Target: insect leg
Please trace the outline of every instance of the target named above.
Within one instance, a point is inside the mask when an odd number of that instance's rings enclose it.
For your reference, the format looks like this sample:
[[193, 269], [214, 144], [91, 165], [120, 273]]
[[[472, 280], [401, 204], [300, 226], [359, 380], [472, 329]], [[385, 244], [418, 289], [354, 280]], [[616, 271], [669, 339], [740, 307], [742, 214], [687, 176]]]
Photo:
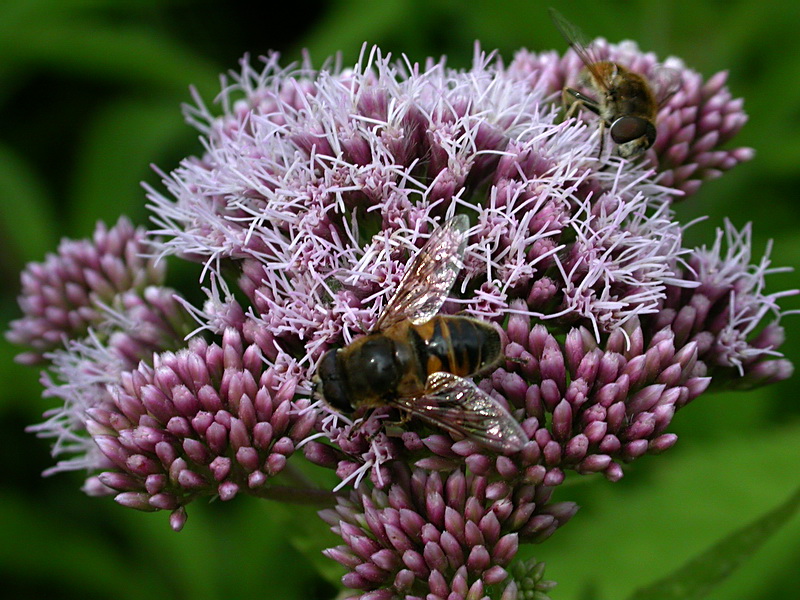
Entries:
[[564, 87], [562, 90], [562, 101], [567, 108], [565, 120], [574, 117], [577, 112], [580, 108], [585, 108], [598, 115], [600, 113], [598, 104], [595, 100], [572, 88]]
[[[579, 91], [565, 86], [562, 90], [562, 101], [568, 108], [565, 115], [565, 120], [574, 117], [579, 109], [584, 108], [599, 116], [600, 114], [600, 108], [598, 102]], [[602, 159], [604, 149], [605, 133], [606, 122], [601, 117], [599, 126], [600, 132], [600, 143], [598, 159]]]
[[598, 156], [598, 161], [602, 162], [602, 158], [604, 149], [605, 135], [605, 121], [602, 119], [600, 119], [599, 132], [600, 130], [600, 142]]
[[502, 360], [520, 365], [525, 365], [529, 362], [528, 358], [517, 357], [513, 357], [504, 355]]

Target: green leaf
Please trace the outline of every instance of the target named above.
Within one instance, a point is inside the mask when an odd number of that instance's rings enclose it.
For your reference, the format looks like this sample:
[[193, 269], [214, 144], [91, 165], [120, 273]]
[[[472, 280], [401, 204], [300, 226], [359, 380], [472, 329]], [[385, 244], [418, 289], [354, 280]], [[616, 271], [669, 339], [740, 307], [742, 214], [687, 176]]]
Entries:
[[[272, 514], [270, 503], [247, 497], [237, 498], [235, 502], [206, 504], [201, 499], [189, 507], [189, 520], [183, 530], [177, 533], [169, 529], [167, 511], [146, 514], [118, 506], [109, 498], [87, 498], [76, 489], [61, 490], [61, 497], [25, 496], [18, 492], [0, 494], [0, 523], [6, 543], [0, 545], [0, 561], [6, 574], [14, 574], [3, 584], [35, 585], [34, 590], [59, 590], [62, 598], [116, 598], [120, 600], [217, 600], [221, 598], [274, 598], [282, 600], [305, 600], [309, 598], [330, 596], [319, 592], [330, 588], [320, 582], [308, 561], [288, 544], [283, 526]], [[47, 480], [46, 488], [59, 487], [55, 481]]]
[[[582, 508], [569, 524], [540, 546], [529, 546], [520, 550], [520, 559], [533, 554], [548, 563], [548, 578], [558, 582], [557, 595], [560, 600], [577, 599], [590, 581], [601, 598], [626, 598], [636, 590], [678, 569], [689, 557], [697, 555], [734, 529], [764, 513], [764, 508], [777, 502], [795, 487], [795, 481], [786, 479], [796, 472], [800, 454], [800, 424], [782, 428], [751, 423], [746, 435], [732, 429], [727, 437], [713, 437], [701, 442], [689, 435], [682, 436], [677, 446], [664, 455], [643, 458], [628, 466], [625, 478], [614, 485], [598, 477], [588, 485], [557, 489], [554, 500], [576, 500]], [[783, 581], [786, 590], [798, 584], [798, 574], [790, 560], [797, 548], [800, 526], [796, 521], [789, 524], [745, 566], [737, 570], [711, 597], [728, 600], [750, 600], [761, 595], [765, 582]], [[753, 393], [721, 398], [720, 411], [737, 412], [737, 404], [750, 403]], [[691, 405], [676, 420], [691, 420]], [[773, 598], [793, 598], [788, 595]]]
[[629, 600], [694, 600], [706, 597], [708, 592], [730, 576], [741, 564], [758, 550], [790, 519], [800, 510], [800, 488], [788, 500], [754, 521], [734, 532], [709, 548], [666, 577], [634, 593]]
[[111, 81], [132, 82], [155, 84], [163, 88], [185, 90], [191, 82], [202, 90], [213, 89], [216, 85], [218, 69], [157, 29], [136, 24], [125, 24], [89, 10], [59, 11], [52, 12], [39, 5], [38, 10], [20, 11], [11, 27], [7, 21], [0, 36], [0, 52], [7, 62], [42, 63], [66, 72], [72, 71], [82, 77], [89, 75], [99, 76]]
[[29, 261], [41, 260], [46, 252], [54, 251], [57, 238], [56, 231], [57, 226], [55, 216], [50, 208], [51, 201], [38, 173], [21, 157], [8, 147], [0, 145], [0, 208], [0, 236], [4, 241], [3, 250], [6, 255], [4, 260], [9, 261], [8, 253], [12, 255], [16, 266]]
[[[319, 580], [308, 560], [294, 549], [287, 540], [290, 530], [276, 510], [281, 505], [243, 495], [230, 502], [198, 500], [188, 507], [189, 518], [183, 530], [177, 534], [168, 528], [166, 513], [150, 515], [122, 509], [125, 514], [126, 537], [134, 542], [135, 554], [130, 557], [136, 565], [160, 574], [167, 585], [181, 591], [179, 597], [195, 600], [216, 600], [220, 598], [274, 598], [284, 600], [304, 600], [319, 595], [315, 593]], [[175, 598], [166, 585], [160, 597]]]
[[59, 590], [63, 597], [99, 598], [112, 596], [120, 600], [135, 600], [139, 598], [158, 598], [162, 584], [152, 571], [141, 571], [136, 575], [135, 585], [123, 585], [129, 578], [129, 559], [114, 541], [97, 527], [83, 525], [75, 517], [76, 500], [96, 505], [97, 500], [83, 498], [75, 489], [75, 495], [65, 501], [63, 506], [53, 499], [37, 500], [9, 490], [0, 496], [0, 527], [3, 531], [4, 543], [0, 545], [0, 561], [4, 568], [4, 574], [13, 574], [13, 582], [29, 581], [38, 586]]
[[95, 221], [99, 219], [111, 225], [124, 213], [137, 222], [143, 222], [145, 218], [145, 193], [139, 184], [142, 180], [155, 178], [150, 165], [167, 155], [181, 143], [185, 146], [194, 133], [181, 119], [178, 101], [166, 100], [127, 99], [108, 106], [97, 115], [91, 124], [79, 148], [73, 188], [70, 231], [77, 235], [87, 235], [93, 230]]
[[346, 572], [340, 565], [322, 554], [322, 550], [332, 547], [342, 543], [342, 539], [330, 532], [329, 526], [316, 514], [318, 510], [307, 506], [291, 506], [283, 504], [276, 504], [270, 508], [273, 514], [279, 515], [284, 525], [285, 534], [292, 547], [303, 555], [315, 569], [318, 574], [334, 586], [340, 586], [341, 577]]

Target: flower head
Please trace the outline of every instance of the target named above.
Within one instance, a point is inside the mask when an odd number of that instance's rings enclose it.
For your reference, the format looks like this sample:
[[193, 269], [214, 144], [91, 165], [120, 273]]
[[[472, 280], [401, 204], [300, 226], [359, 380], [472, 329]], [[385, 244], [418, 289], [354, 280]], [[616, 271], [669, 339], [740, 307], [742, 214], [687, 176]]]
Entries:
[[782, 297], [797, 294], [797, 290], [765, 294], [766, 275], [784, 270], [770, 267], [769, 248], [758, 264], [751, 264], [751, 226], [747, 225], [740, 232], [727, 220], [724, 229], [718, 229], [713, 246], [695, 249], [687, 263], [686, 276], [699, 285], [688, 289], [669, 288], [662, 310], [652, 320], [652, 327], [670, 329], [679, 341], [693, 340], [697, 345], [698, 354], [716, 383], [739, 388], [756, 386], [785, 379], [791, 376], [794, 367], [777, 350], [784, 340], [783, 329], [780, 324], [782, 313], [777, 301]]
[[[688, 250], [670, 204], [750, 155], [749, 150], [720, 150], [745, 120], [719, 75], [706, 82], [675, 59], [667, 60], [681, 86], [660, 108], [657, 142], [640, 161], [598, 156], [598, 129], [590, 119], [560, 119], [559, 91], [577, 80], [582, 64], [575, 55], [519, 53], [508, 67], [478, 49], [469, 70], [453, 70], [444, 62], [395, 61], [372, 48], [352, 67], [281, 66], [273, 54], [258, 71], [246, 58], [223, 90], [219, 117], [200, 101], [185, 113], [202, 134], [205, 152], [163, 176], [166, 193], [147, 188], [156, 227], [147, 240], [137, 233], [134, 252], [108, 249], [104, 232], [88, 247], [67, 244], [48, 267], [31, 267], [21, 303], [27, 316], [12, 326], [11, 339], [30, 345], [52, 363], [45, 383], [65, 404], [37, 429], [77, 454], [71, 463], [91, 469], [90, 492], [114, 492], [120, 504], [144, 510], [170, 509], [174, 528], [184, 525], [186, 504], [203, 495], [230, 499], [242, 492], [275, 498], [276, 480], [300, 449], [307, 460], [337, 472], [336, 507], [321, 514], [344, 542], [327, 554], [350, 569], [343, 582], [368, 598], [452, 598], [545, 593], [548, 586], [535, 566], [510, 567], [520, 542], [543, 541], [576, 512], [574, 503], [551, 503], [551, 492], [571, 473], [603, 473], [610, 481], [623, 477], [623, 464], [670, 448], [678, 438], [667, 430], [674, 414], [713, 383], [757, 385], [787, 377], [792, 365], [780, 358], [779, 296], [762, 291], [768, 260], [751, 267], [749, 230], [727, 229], [728, 251], [722, 251], [722, 233], [711, 249]], [[372, 331], [410, 262], [440, 224], [457, 213], [469, 220], [462, 267], [442, 313], [462, 313], [491, 324], [500, 333], [505, 360], [476, 383], [519, 422], [526, 440], [504, 453], [397, 414], [391, 406], [363, 407], [341, 416], [312, 395], [312, 378], [322, 355]], [[204, 304], [198, 307], [162, 286], [150, 257], [167, 255], [203, 263]], [[656, 81], [659, 63], [630, 43], [615, 45], [600, 40], [595, 51]], [[186, 344], [190, 315], [199, 326]], [[110, 261], [106, 279], [93, 272]]]
[[230, 500], [242, 489], [258, 490], [267, 486], [268, 479], [283, 470], [296, 445], [308, 435], [316, 419], [314, 412], [297, 413], [294, 408], [303, 408], [303, 403], [293, 404], [294, 380], [282, 378], [273, 367], [266, 368], [258, 346], [245, 346], [240, 333], [230, 329], [225, 332], [221, 345], [210, 345], [197, 337], [182, 352], [158, 354], [152, 367], [142, 364], [135, 370], [122, 374], [119, 382], [108, 387], [111, 403], [89, 409], [88, 429], [104, 456], [116, 467], [97, 476], [100, 482], [118, 492], [116, 499], [121, 504], [142, 510], [168, 509], [174, 511], [179, 525], [184, 517], [183, 506], [198, 495], [217, 494], [223, 500]]
[[32, 350], [16, 357], [18, 361], [28, 364], [41, 363], [44, 352], [61, 347], [65, 340], [83, 337], [89, 327], [104, 324], [106, 317], [103, 308], [110, 306], [119, 295], [131, 291], [140, 293], [148, 286], [162, 284], [164, 277], [164, 265], [159, 266], [149, 256], [152, 247], [145, 239], [146, 233], [143, 228], [135, 228], [124, 216], [110, 229], [98, 223], [93, 239], [77, 241], [63, 240], [57, 254], [50, 254], [43, 263], [31, 263], [22, 274], [22, 290], [19, 301], [24, 317], [12, 322], [7, 337], [12, 343], [29, 346]]
[[[179, 346], [187, 329], [187, 319], [176, 292], [161, 285], [165, 276], [164, 264], [158, 266], [152, 256], [153, 245], [146, 241], [144, 228], [135, 229], [127, 219], [122, 218], [110, 229], [99, 223], [91, 241], [62, 241], [57, 254], [49, 255], [44, 263], [30, 264], [22, 275], [22, 295], [19, 302], [26, 316], [13, 322], [7, 336], [11, 342], [28, 345], [33, 350], [17, 356], [20, 362], [50, 364], [41, 377], [46, 396], [58, 399], [60, 404], [45, 413], [47, 420], [28, 429], [43, 438], [54, 438], [53, 456], [65, 456], [47, 474], [68, 470], [84, 469], [90, 472], [110, 466], [86, 431], [87, 413], [92, 408], [106, 406], [110, 401], [108, 386], [117, 383], [122, 373], [136, 367], [140, 360], [151, 360], [153, 353]], [[86, 489], [91, 493], [101, 493], [103, 489], [90, 480]]]
[[578, 508], [572, 503], [547, 503], [551, 492], [549, 488], [530, 485], [515, 489], [504, 482], [491, 483], [483, 477], [468, 475], [456, 468], [445, 480], [435, 471], [429, 473], [422, 469], [401, 473], [386, 492], [357, 490], [340, 499], [335, 509], [327, 509], [320, 515], [346, 543], [326, 551], [326, 555], [350, 569], [342, 580], [347, 587], [368, 591], [359, 598], [417, 598], [486, 597], [492, 589], [504, 590], [517, 584], [510, 580], [508, 570], [522, 540], [542, 541], [573, 516]]

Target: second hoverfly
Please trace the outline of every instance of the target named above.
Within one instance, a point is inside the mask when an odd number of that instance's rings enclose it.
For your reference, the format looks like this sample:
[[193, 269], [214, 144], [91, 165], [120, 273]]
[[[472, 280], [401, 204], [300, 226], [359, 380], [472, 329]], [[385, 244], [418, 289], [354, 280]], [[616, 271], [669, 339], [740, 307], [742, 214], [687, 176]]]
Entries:
[[578, 109], [586, 108], [600, 117], [600, 153], [602, 157], [604, 142], [604, 128], [608, 128], [611, 137], [618, 147], [618, 154], [625, 158], [637, 157], [651, 147], [656, 140], [656, 119], [659, 108], [676, 92], [680, 84], [677, 71], [661, 67], [653, 81], [617, 63], [605, 60], [596, 60], [592, 55], [591, 46], [586, 43], [580, 30], [569, 22], [556, 9], [550, 8], [550, 15], [556, 27], [582, 61], [585, 68], [578, 82], [596, 93], [595, 99], [575, 89], [566, 86], [561, 93], [567, 108], [566, 118], [573, 117]]
[[439, 428], [471, 439], [492, 450], [512, 452], [520, 450], [528, 438], [512, 415], [493, 398], [481, 390], [467, 377], [489, 370], [503, 359], [500, 336], [495, 329], [483, 321], [463, 316], [437, 315], [457, 276], [466, 243], [467, 217], [459, 214], [436, 230], [408, 266], [398, 287], [380, 315], [372, 331], [343, 348], [328, 351], [321, 359], [315, 379], [325, 401], [334, 408], [348, 415], [361, 407], [390, 406]]

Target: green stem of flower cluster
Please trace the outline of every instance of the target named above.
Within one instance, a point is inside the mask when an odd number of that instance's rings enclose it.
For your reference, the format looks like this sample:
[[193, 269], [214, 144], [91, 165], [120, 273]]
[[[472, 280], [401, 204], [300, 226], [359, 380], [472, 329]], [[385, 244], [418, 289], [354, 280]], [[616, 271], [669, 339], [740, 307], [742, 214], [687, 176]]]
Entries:
[[325, 507], [334, 505], [336, 496], [332, 491], [315, 488], [271, 485], [257, 490], [253, 490], [253, 495], [266, 499], [292, 504], [307, 505]]

